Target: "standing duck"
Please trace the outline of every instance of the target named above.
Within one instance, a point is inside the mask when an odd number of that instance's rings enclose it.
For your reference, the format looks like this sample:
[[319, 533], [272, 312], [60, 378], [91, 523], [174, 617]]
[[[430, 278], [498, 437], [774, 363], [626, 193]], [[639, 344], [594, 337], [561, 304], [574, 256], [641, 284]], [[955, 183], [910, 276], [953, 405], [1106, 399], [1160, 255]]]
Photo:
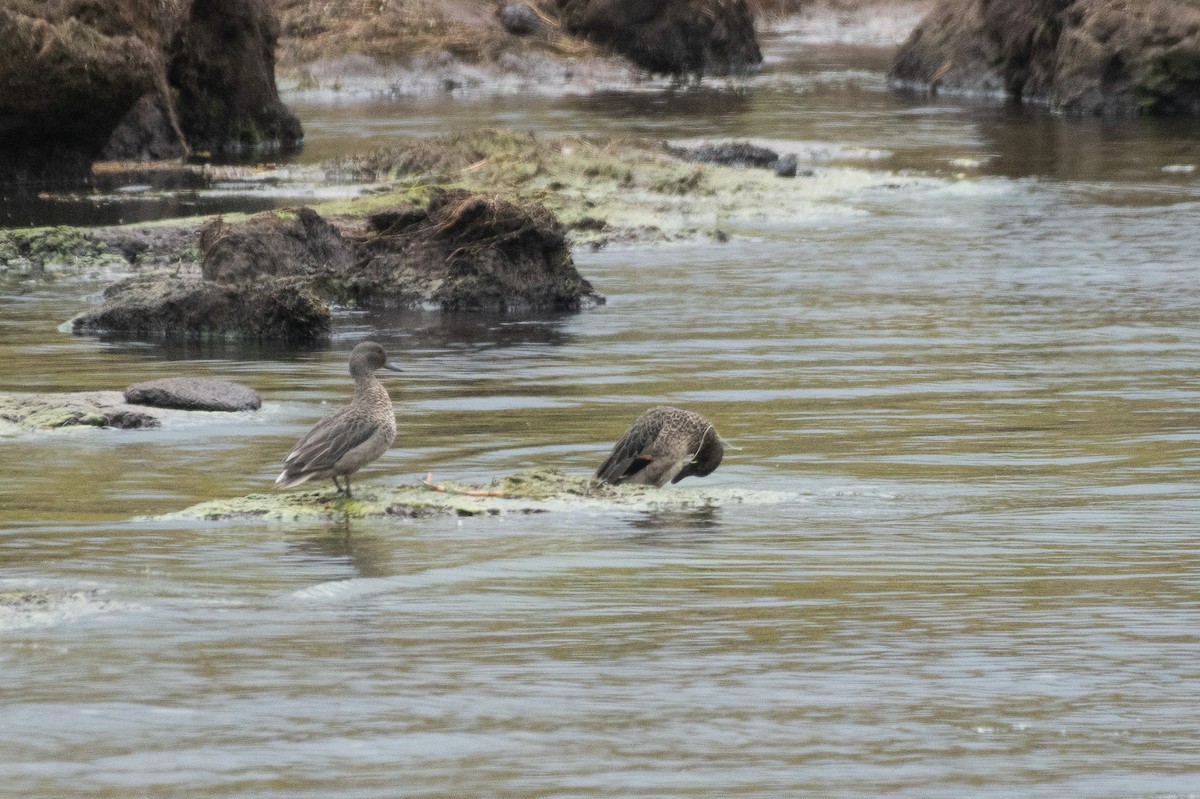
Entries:
[[[389, 362], [383, 348], [375, 342], [362, 342], [352, 350], [349, 361], [349, 371], [355, 382], [355, 395], [349, 406], [336, 414], [323, 419], [298, 441], [284, 461], [284, 469], [275, 482], [276, 488], [285, 488], [301, 484], [311, 479], [332, 479], [339, 493], [351, 497], [350, 475], [382, 455], [393, 443], [396, 433], [394, 409], [386, 389], [375, 373], [379, 368], [401, 371], [395, 364]], [[345, 488], [340, 484], [339, 477], [345, 477]]]
[[697, 413], [667, 406], [657, 406], [646, 411], [636, 418], [596, 473], [596, 479], [614, 485], [626, 483], [653, 485], [659, 487], [669, 481], [674, 484], [689, 476], [703, 477], [713, 472], [721, 464], [724, 446], [713, 425], [705, 418]]

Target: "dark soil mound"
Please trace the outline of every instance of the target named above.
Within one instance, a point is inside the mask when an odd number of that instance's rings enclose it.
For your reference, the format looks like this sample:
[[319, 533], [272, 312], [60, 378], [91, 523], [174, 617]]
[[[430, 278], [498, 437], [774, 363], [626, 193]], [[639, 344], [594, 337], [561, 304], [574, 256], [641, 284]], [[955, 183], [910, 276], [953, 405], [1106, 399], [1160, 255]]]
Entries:
[[406, 206], [374, 214], [359, 239], [360, 263], [344, 285], [347, 296], [362, 305], [435, 306], [443, 310], [575, 310], [604, 300], [575, 269], [563, 227], [549, 210], [537, 204], [521, 205], [460, 190], [436, 193], [427, 209]]
[[755, 32], [753, 15], [745, 0], [554, 0], [553, 4], [565, 30], [611, 48], [644, 69], [664, 74], [725, 75], [752, 72], [761, 65], [762, 57]]
[[302, 138], [298, 120], [278, 101], [274, 73], [276, 25], [265, 0], [63, 0], [46, 4], [27, 0], [0, 0], [0, 26], [4, 41], [0, 57], [0, 181], [87, 177], [92, 162], [102, 156], [110, 158], [172, 157], [199, 150], [222, 151], [267, 144], [293, 148]]
[[353, 266], [354, 256], [351, 243], [344, 239], [337, 229], [310, 208], [300, 208], [294, 216], [269, 213], [258, 214], [243, 223], [230, 224], [218, 218], [207, 223], [200, 231], [201, 269], [203, 279], [217, 282], [239, 284], [279, 275], [292, 275], [315, 279], [331, 274], [341, 274]]

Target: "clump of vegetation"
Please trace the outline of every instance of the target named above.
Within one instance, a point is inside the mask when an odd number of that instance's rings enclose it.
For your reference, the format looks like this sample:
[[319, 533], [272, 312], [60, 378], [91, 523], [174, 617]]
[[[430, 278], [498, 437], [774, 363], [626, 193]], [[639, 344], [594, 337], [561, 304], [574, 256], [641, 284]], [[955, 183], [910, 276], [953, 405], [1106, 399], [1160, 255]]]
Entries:
[[[510, 52], [540, 51], [570, 57], [598, 54], [599, 50], [580, 38], [566, 34], [552, 17], [542, 14], [539, 35], [516, 37], [506, 32], [494, 15], [494, 6], [480, 2], [454, 5], [432, 0], [420, 0], [331, 3], [326, 0], [273, 0], [272, 6], [282, 25], [277, 61], [281, 69], [302, 69], [306, 64], [325, 58], [349, 54], [369, 57], [383, 63], [391, 63], [442, 52], [467, 63], [493, 62]], [[463, 15], [463, 9], [475, 13]]]
[[0, 272], [13, 271], [19, 274], [41, 274], [62, 266], [92, 265], [106, 263], [124, 263], [124, 257], [114, 251], [105, 243], [77, 228], [59, 226], [50, 228], [10, 229], [0, 230]]

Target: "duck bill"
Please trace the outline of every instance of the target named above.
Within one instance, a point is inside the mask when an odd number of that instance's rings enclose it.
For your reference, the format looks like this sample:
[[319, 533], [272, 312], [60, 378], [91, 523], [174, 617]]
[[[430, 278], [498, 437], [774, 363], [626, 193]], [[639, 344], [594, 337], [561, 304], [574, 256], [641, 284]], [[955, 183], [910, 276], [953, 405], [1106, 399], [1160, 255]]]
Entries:
[[382, 368], [392, 371], [399, 372], [403, 371], [399, 366], [391, 362], [386, 362]]

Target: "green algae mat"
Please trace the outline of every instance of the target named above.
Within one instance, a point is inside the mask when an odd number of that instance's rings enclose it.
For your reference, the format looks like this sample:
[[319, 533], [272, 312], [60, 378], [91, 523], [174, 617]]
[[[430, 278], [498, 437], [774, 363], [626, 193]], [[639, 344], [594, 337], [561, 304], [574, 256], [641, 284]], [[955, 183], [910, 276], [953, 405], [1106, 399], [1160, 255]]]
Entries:
[[339, 496], [331, 486], [305, 491], [263, 493], [201, 503], [177, 512], [153, 517], [157, 520], [222, 520], [255, 519], [285, 521], [379, 517], [417, 518], [439, 516], [477, 516], [525, 513], [620, 510], [647, 511], [713, 507], [745, 503], [774, 504], [797, 500], [797, 494], [727, 488], [612, 486], [597, 483], [590, 477], [567, 475], [555, 470], [538, 470], [514, 474], [487, 484], [436, 483], [429, 477], [419, 483], [396, 486], [365, 484], [357, 486], [353, 497]]

